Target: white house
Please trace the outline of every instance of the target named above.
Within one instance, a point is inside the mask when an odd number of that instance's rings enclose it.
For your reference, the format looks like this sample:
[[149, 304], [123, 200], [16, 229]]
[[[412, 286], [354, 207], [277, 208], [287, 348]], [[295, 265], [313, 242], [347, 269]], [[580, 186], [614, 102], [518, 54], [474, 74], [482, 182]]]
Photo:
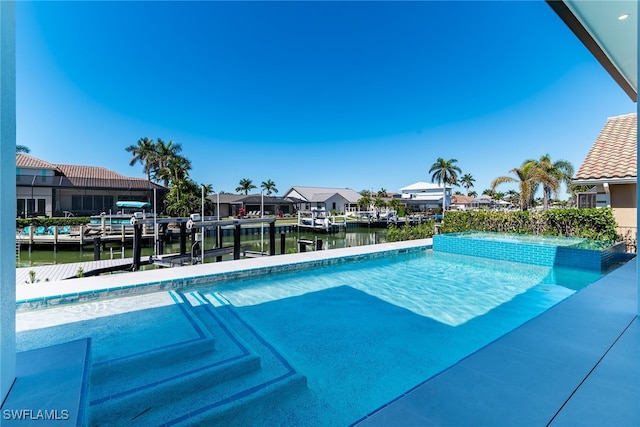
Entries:
[[[417, 182], [415, 183], [400, 189], [401, 193], [401, 200], [406, 206], [411, 208], [414, 211], [425, 211], [428, 209], [432, 209], [442, 207], [443, 188], [441, 184], [424, 182]], [[446, 196], [445, 205], [450, 207], [451, 201], [451, 186], [446, 186]]]
[[284, 193], [283, 197], [299, 201], [299, 210], [309, 210], [313, 208], [324, 208], [330, 211], [335, 211], [340, 214], [351, 212], [357, 210], [357, 202], [362, 196], [357, 192], [351, 189], [345, 188], [306, 187], [306, 186], [294, 186]]

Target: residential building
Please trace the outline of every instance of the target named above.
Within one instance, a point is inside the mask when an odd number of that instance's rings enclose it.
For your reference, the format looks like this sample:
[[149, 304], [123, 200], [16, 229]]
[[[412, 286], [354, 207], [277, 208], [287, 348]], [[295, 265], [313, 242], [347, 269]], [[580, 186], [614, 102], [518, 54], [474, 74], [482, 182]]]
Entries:
[[304, 186], [294, 186], [284, 193], [284, 198], [298, 201], [297, 209], [302, 210], [309, 210], [313, 208], [324, 208], [330, 211], [334, 211], [339, 214], [343, 214], [357, 211], [357, 202], [362, 196], [357, 192], [351, 189], [344, 188], [308, 187]]
[[156, 190], [156, 200], [159, 208], [167, 188], [142, 178], [127, 177], [102, 167], [58, 164], [53, 164], [29, 155], [20, 153], [16, 155], [16, 177], [17, 217], [42, 216], [81, 216], [99, 214], [103, 212], [117, 212], [116, 201], [133, 201], [154, 202], [154, 190]]
[[618, 224], [620, 234], [624, 236], [630, 234], [635, 237], [637, 231], [636, 216], [637, 205], [636, 194], [637, 166], [637, 113], [608, 118], [605, 124], [573, 179], [573, 183], [577, 185], [592, 186], [591, 190], [577, 194], [578, 207], [611, 207], [615, 218]]
[[[401, 193], [401, 202], [407, 206], [411, 211], [422, 212], [431, 209], [442, 208], [443, 188], [441, 184], [424, 182], [417, 182], [400, 189]], [[448, 208], [451, 204], [452, 187], [446, 185], [446, 197], [445, 204]]]
[[451, 209], [454, 209], [464, 211], [470, 210], [474, 208], [474, 201], [475, 201], [474, 197], [467, 196], [463, 195], [452, 195], [451, 198]]
[[215, 205], [219, 205], [220, 213], [222, 218], [230, 216], [239, 216], [240, 208], [244, 208], [246, 216], [253, 212], [260, 212], [264, 209], [264, 215], [276, 215], [281, 211], [283, 215], [292, 214], [297, 201], [279, 197], [275, 197], [258, 194], [252, 194], [248, 195], [240, 194], [224, 194], [217, 195], [215, 194], [208, 197]]

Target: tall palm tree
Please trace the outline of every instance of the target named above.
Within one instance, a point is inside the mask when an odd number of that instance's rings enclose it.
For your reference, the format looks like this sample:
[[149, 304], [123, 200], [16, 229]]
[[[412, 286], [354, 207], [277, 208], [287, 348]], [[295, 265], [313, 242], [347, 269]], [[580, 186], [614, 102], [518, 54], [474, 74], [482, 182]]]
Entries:
[[245, 195], [248, 195], [248, 192], [252, 189], [256, 188], [255, 184], [254, 186], [251, 179], [241, 179], [238, 187], [236, 187], [235, 191], [238, 192], [244, 192]]
[[166, 186], [176, 187], [176, 193], [177, 201], [180, 201], [180, 190], [184, 185], [189, 175], [189, 171], [191, 170], [191, 162], [183, 156], [177, 155], [166, 160], [163, 167], [158, 169], [156, 173], [156, 178], [164, 181]]
[[469, 188], [474, 187], [473, 182], [474, 184], [475, 180], [471, 174], [465, 174], [459, 179], [459, 184], [463, 186], [466, 190], [467, 196], [469, 195]]
[[30, 153], [30, 149], [26, 146], [18, 144], [16, 146], [16, 154], [19, 153]]
[[457, 184], [458, 178], [457, 173], [462, 173], [461, 168], [454, 164], [458, 161], [455, 159], [444, 160], [444, 158], [438, 158], [434, 164], [430, 167], [429, 173], [432, 173], [431, 181], [436, 180], [443, 188], [442, 210], [444, 215], [446, 204], [446, 184]]
[[562, 183], [570, 188], [574, 170], [573, 166], [568, 160], [559, 160], [552, 162], [549, 154], [544, 154], [537, 162], [536, 180], [542, 185], [543, 191], [543, 204], [544, 210], [548, 209], [552, 192], [557, 193]]
[[170, 178], [166, 174], [163, 174], [163, 178], [158, 178], [158, 172], [167, 167], [169, 163], [178, 157], [188, 161], [187, 159], [181, 156], [182, 146], [180, 143], [175, 143], [172, 141], [165, 143], [162, 139], [158, 138], [154, 148], [154, 154], [152, 158], [152, 170], [154, 171], [156, 180], [163, 180], [165, 186], [168, 186]]
[[276, 187], [274, 182], [270, 179], [266, 180], [268, 181], [263, 181], [261, 184], [261, 188], [262, 188], [266, 191], [265, 195], [269, 196], [273, 193], [277, 193], [278, 191]]
[[154, 161], [156, 153], [156, 147], [152, 139], [144, 137], [139, 139], [136, 145], [131, 145], [125, 148], [125, 150], [133, 155], [133, 157], [130, 162], [130, 166], [133, 166], [137, 163], [141, 163], [149, 181], [151, 181], [151, 173], [154, 167]]
[[516, 176], [500, 176], [494, 179], [491, 184], [491, 189], [495, 192], [496, 187], [504, 183], [518, 183], [520, 196], [520, 206], [522, 210], [527, 210], [533, 203], [533, 198], [538, 184], [536, 180], [537, 178], [537, 162], [534, 160], [525, 160], [520, 168], [514, 168], [509, 171]]

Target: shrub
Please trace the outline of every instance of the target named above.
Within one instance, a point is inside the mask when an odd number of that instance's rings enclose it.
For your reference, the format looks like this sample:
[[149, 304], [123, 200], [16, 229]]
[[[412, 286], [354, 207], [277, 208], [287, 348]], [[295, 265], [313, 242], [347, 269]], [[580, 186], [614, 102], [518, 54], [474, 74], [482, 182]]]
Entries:
[[411, 225], [407, 222], [403, 226], [389, 225], [386, 239], [390, 242], [408, 240], [430, 238], [433, 236], [434, 226], [434, 221], [427, 221], [427, 222], [415, 225]]
[[492, 212], [488, 211], [454, 212], [447, 213], [439, 231], [443, 233], [462, 232], [470, 230], [529, 234], [580, 237], [598, 240], [618, 240], [616, 229], [617, 225], [610, 208], [575, 209], [557, 209], [540, 212], [521, 211], [515, 212]]

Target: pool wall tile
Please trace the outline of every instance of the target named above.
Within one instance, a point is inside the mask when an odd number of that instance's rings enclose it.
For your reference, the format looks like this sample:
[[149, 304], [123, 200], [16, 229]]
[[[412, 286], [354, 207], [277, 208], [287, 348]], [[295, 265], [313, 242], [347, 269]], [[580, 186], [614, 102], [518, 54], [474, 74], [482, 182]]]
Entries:
[[506, 240], [492, 239], [484, 239], [480, 237], [475, 237], [467, 233], [452, 233], [433, 236], [433, 251], [445, 252], [501, 260], [525, 263], [542, 266], [572, 268], [603, 272], [616, 263], [623, 259], [625, 247], [623, 242], [602, 250], [586, 249], [569, 246], [558, 246], [551, 244], [540, 244]]

